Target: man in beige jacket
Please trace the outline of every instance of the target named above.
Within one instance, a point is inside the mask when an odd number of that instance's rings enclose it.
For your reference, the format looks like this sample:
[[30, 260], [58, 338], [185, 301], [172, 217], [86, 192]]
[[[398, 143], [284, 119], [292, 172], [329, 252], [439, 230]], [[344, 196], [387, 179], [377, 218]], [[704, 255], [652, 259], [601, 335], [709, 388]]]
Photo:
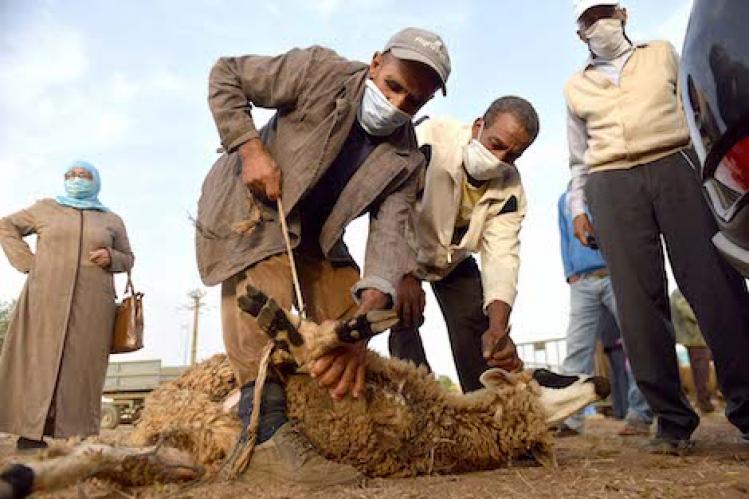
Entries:
[[[469, 125], [445, 119], [429, 119], [416, 128], [420, 147], [428, 161], [422, 193], [412, 216], [409, 237], [413, 251], [411, 267], [399, 286], [397, 307], [403, 324], [392, 331], [389, 340], [391, 354], [428, 366], [418, 329], [424, 305], [421, 280], [430, 281], [445, 318], [461, 387], [465, 392], [480, 389], [479, 375], [491, 366], [514, 370], [522, 366], [508, 332], [509, 317], [516, 294], [519, 265], [519, 233], [526, 210], [526, 199], [519, 173], [514, 163], [537, 137], [539, 127], [538, 117], [532, 105], [523, 99], [513, 96], [496, 99], [482, 116]], [[481, 254], [481, 270], [477, 264], [472, 253]]]
[[[583, 69], [572, 76], [564, 89], [569, 112], [568, 131], [572, 177], [569, 198], [576, 238], [588, 246], [595, 237], [607, 261], [619, 313], [620, 325], [635, 379], [657, 417], [657, 433], [646, 449], [655, 453], [682, 454], [692, 447], [691, 435], [700, 420], [682, 393], [676, 361], [661, 240], [665, 241], [674, 277], [693, 309], [715, 358], [718, 377], [727, 401], [726, 416], [749, 438], [749, 364], [745, 358], [749, 348], [749, 299], [744, 281], [722, 258], [710, 241], [717, 229], [691, 164], [695, 159], [678, 93], [679, 57], [667, 41], [633, 44], [626, 35], [627, 12], [614, 0], [575, 0], [578, 35], [587, 46], [591, 56]], [[587, 199], [594, 226], [583, 210]]]

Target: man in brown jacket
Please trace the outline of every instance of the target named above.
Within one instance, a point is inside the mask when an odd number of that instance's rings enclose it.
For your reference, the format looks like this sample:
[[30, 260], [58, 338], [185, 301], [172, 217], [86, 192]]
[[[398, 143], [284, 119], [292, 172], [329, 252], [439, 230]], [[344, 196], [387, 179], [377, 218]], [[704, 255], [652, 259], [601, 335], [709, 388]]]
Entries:
[[[286, 216], [308, 315], [312, 320], [339, 319], [392, 305], [396, 299], [395, 288], [409, 253], [403, 231], [424, 161], [418, 149], [410, 119], [441, 88], [443, 92], [451, 68], [447, 49], [438, 35], [411, 27], [392, 36], [382, 52], [376, 52], [369, 65], [344, 59], [331, 50], [319, 46], [292, 50], [276, 57], [250, 56], [220, 59], [210, 73], [209, 102], [225, 152], [214, 165], [204, 183], [198, 211], [196, 246], [199, 270], [206, 285], [222, 284], [222, 315], [224, 342], [229, 360], [242, 387], [240, 416], [246, 426], [252, 410], [252, 394], [261, 351], [268, 339], [253, 319], [238, 308], [237, 299], [250, 283], [290, 309], [293, 299], [291, 274], [279, 218]], [[272, 378], [264, 387], [258, 442], [250, 468], [252, 477], [269, 476], [300, 483], [331, 484], [354, 480], [358, 475], [353, 468], [331, 463], [310, 450], [310, 444], [287, 423], [282, 385]], [[313, 364], [311, 374], [338, 399], [351, 392], [355, 398], [363, 394], [366, 344], [343, 347]], [[363, 279], [342, 239], [347, 223], [367, 212], [371, 218]], [[269, 123], [258, 132], [251, 116], [252, 105], [278, 110]], [[259, 209], [260, 223], [249, 230], [246, 223]], [[286, 213], [277, 213], [275, 201], [281, 197]]]
[[[749, 298], [744, 281], [720, 256], [710, 240], [717, 230], [691, 165], [694, 158], [686, 122], [677, 92], [679, 61], [674, 48], [665, 41], [633, 45], [624, 31], [628, 13], [614, 0], [575, 0], [578, 34], [592, 54], [584, 69], [572, 76], [565, 89], [569, 113], [568, 130], [572, 176], [569, 197], [576, 237], [587, 246], [595, 236], [607, 261], [619, 313], [621, 328], [636, 381], [658, 419], [657, 433], [646, 449], [655, 453], [684, 454], [694, 445], [690, 437], [700, 420], [682, 393], [676, 361], [661, 240], [665, 241], [674, 275], [694, 311], [715, 359], [718, 377], [727, 401], [726, 416], [749, 439], [749, 365], [745, 358], [749, 348]], [[583, 209], [586, 198], [595, 224], [594, 228]]]

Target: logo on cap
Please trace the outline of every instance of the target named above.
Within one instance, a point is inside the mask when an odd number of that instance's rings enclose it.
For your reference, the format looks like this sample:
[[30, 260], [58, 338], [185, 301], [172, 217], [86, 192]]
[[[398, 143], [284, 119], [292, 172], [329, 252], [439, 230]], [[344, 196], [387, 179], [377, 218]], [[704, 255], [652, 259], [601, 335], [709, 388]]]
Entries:
[[441, 41], [439, 40], [430, 41], [420, 36], [418, 36], [413, 39], [424, 47], [432, 50], [436, 52], [441, 52], [443, 45]]

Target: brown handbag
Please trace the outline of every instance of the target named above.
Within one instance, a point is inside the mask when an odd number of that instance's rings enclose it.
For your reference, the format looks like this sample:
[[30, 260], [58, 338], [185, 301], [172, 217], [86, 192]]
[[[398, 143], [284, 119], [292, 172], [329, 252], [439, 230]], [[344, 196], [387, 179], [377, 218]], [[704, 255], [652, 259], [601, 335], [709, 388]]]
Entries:
[[111, 354], [132, 352], [143, 348], [143, 331], [144, 327], [143, 312], [143, 302], [142, 304], [143, 293], [135, 292], [132, 282], [130, 272], [128, 272], [128, 277], [124, 295], [122, 300], [117, 306], [112, 345], [110, 349]]

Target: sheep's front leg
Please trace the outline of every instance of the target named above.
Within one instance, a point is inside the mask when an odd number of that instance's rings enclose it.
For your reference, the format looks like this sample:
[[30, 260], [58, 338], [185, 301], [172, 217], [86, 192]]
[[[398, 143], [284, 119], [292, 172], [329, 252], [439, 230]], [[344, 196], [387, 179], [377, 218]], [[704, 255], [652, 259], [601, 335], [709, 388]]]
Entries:
[[272, 339], [291, 353], [300, 367], [323, 356], [342, 344], [351, 343], [371, 338], [397, 324], [398, 320], [397, 315], [393, 310], [376, 310], [353, 318], [345, 322], [337, 321], [326, 321], [320, 324], [299, 317], [281, 308], [275, 300], [254, 287], [247, 285], [246, 294], [238, 297], [238, 306], [245, 312], [255, 317], [260, 327]]
[[165, 482], [195, 479], [202, 471], [188, 453], [172, 448], [155, 446], [148, 448], [127, 448], [98, 444], [81, 444], [71, 448], [65, 455], [43, 460], [11, 465], [0, 474], [0, 499], [14, 499], [24, 497], [34, 492], [56, 490], [92, 476], [106, 476], [115, 480], [133, 483], [146, 479]]

